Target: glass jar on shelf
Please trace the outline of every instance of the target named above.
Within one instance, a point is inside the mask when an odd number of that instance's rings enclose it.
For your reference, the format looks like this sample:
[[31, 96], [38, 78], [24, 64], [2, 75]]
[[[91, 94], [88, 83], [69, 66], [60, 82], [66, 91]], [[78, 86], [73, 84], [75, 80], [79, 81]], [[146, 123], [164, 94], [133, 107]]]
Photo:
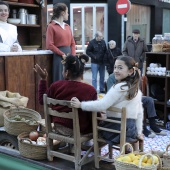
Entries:
[[155, 34], [155, 36], [152, 40], [152, 44], [162, 44], [164, 41], [164, 37], [163, 39], [162, 34]]
[[170, 33], [164, 33], [164, 42], [169, 42], [170, 44]]

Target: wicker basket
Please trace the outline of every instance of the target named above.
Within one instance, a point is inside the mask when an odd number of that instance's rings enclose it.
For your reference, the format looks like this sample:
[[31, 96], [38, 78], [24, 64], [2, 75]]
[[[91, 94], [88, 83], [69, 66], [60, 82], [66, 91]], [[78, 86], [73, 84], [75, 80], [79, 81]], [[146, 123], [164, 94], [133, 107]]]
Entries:
[[[157, 164], [152, 163], [152, 165], [150, 166], [142, 166], [142, 161], [146, 155], [147, 156], [152, 157], [153, 160], [153, 155], [150, 153], [138, 152], [140, 153], [134, 152], [135, 153], [139, 154], [137, 155], [143, 155], [140, 158], [138, 166], [134, 164], [124, 162], [117, 160], [119, 157], [126, 155], [129, 155], [127, 154], [122, 154], [122, 153], [118, 156], [116, 156], [114, 162], [115, 162], [115, 166], [116, 170], [157, 170], [158, 165], [161, 164], [161, 160], [160, 160], [159, 156], [155, 155], [158, 157], [159, 161], [159, 163]], [[133, 148], [131, 144], [127, 143], [123, 146], [122, 151], [126, 150], [125, 149], [125, 146], [128, 145], [131, 147], [132, 153], [133, 153]]]
[[163, 46], [162, 44], [152, 44], [152, 51], [155, 52], [162, 52]]
[[170, 146], [170, 144], [166, 147], [166, 151], [163, 155], [163, 160], [162, 158], [163, 163], [163, 167], [168, 167], [170, 170], [170, 153], [168, 153], [168, 150]]
[[25, 108], [12, 108], [14, 109], [10, 109], [4, 112], [3, 117], [4, 115], [4, 125], [6, 132], [12, 135], [14, 135], [16, 136], [22, 133], [23, 132], [28, 132], [32, 131], [37, 130], [39, 124], [37, 121], [37, 124], [31, 125], [23, 121], [16, 121], [11, 119], [17, 115], [18, 115], [25, 118], [25, 119], [30, 120], [40, 121], [41, 119], [41, 115], [37, 112], [33, 110]]
[[[46, 145], [40, 145], [32, 144], [31, 140], [28, 139], [29, 134], [28, 132], [24, 132], [19, 135], [18, 135], [17, 139], [18, 137], [18, 142], [19, 150], [20, 154], [24, 157], [37, 160], [42, 160], [47, 158], [47, 149]], [[40, 137], [43, 136], [44, 132], [38, 132]], [[23, 142], [25, 141], [23, 140], [28, 140], [30, 143]]]

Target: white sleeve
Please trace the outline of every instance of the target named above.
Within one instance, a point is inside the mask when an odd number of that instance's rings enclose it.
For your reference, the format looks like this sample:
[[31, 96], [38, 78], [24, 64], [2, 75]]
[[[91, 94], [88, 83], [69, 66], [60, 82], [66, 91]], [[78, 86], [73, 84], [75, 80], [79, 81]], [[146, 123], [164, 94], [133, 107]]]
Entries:
[[81, 102], [81, 106], [82, 110], [91, 111], [104, 111], [106, 110], [111, 106], [117, 103], [122, 96], [122, 95], [125, 96], [127, 92], [127, 87], [126, 90], [121, 90], [120, 86], [124, 83], [120, 83], [116, 85], [111, 87], [109, 91], [107, 93], [102, 99], [94, 101], [89, 101]]
[[10, 46], [3, 43], [0, 43], [0, 52], [10, 52]]
[[139, 108], [136, 122], [137, 132], [138, 130], [138, 135], [141, 135], [143, 130], [143, 113], [144, 115], [143, 110], [142, 102], [140, 103], [139, 104]]

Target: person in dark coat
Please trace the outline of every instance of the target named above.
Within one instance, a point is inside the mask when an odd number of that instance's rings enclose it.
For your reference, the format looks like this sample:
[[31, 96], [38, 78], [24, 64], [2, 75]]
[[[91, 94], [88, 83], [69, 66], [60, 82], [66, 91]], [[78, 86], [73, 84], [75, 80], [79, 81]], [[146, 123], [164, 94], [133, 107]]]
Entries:
[[93, 87], [97, 90], [97, 75], [99, 71], [99, 74], [100, 78], [99, 83], [100, 92], [103, 93], [105, 92], [104, 86], [105, 72], [105, 66], [103, 62], [104, 62], [104, 58], [106, 51], [107, 50], [105, 41], [103, 39], [103, 34], [99, 31], [97, 31], [95, 35], [95, 38], [90, 41], [88, 45], [86, 50], [86, 54], [91, 58], [91, 62], [92, 78], [92, 83]]
[[110, 40], [108, 43], [108, 48], [107, 52], [105, 56], [105, 60], [107, 71], [109, 75], [113, 73], [115, 61], [117, 59], [117, 55], [118, 56], [122, 55], [120, 48], [116, 47], [116, 42], [114, 40]]
[[138, 67], [141, 71], [142, 74], [143, 63], [145, 59], [144, 53], [148, 51], [147, 46], [144, 40], [145, 39], [140, 38], [140, 31], [138, 29], [134, 29], [136, 30], [133, 30], [133, 34], [131, 38], [130, 36], [126, 41], [124, 45], [123, 50], [122, 52], [124, 56], [129, 56], [133, 58], [134, 58], [135, 61], [138, 62]]

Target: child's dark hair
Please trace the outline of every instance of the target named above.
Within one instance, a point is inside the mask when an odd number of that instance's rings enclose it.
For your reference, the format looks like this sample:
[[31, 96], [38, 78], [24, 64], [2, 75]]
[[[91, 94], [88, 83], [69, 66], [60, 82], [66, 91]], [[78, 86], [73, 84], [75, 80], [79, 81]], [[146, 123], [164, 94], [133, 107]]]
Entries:
[[[137, 94], [139, 87], [140, 76], [138, 70], [138, 65], [132, 57], [126, 56], [118, 56], [117, 60], [120, 60], [125, 62], [125, 64], [128, 68], [129, 69], [133, 69], [134, 71], [135, 72], [131, 75], [122, 80], [122, 81], [126, 81], [127, 84], [126, 84], [129, 88], [128, 92], [127, 99], [129, 99], [129, 100], [134, 98]], [[124, 84], [123, 86], [125, 86]]]
[[89, 57], [87, 55], [84, 54], [80, 55], [72, 56], [74, 55], [68, 55], [64, 61], [64, 69], [69, 71], [70, 77], [74, 79], [75, 78], [82, 76], [84, 72], [84, 67], [86, 62], [87, 63], [89, 61]]
[[67, 7], [67, 5], [63, 3], [58, 3], [54, 5], [53, 10], [53, 15], [51, 19], [52, 20], [53, 20], [60, 17], [61, 13], [61, 12], [66, 11]]
[[10, 11], [8, 3], [1, 1], [0, 0], [0, 5], [6, 5], [8, 7], [8, 11]]

